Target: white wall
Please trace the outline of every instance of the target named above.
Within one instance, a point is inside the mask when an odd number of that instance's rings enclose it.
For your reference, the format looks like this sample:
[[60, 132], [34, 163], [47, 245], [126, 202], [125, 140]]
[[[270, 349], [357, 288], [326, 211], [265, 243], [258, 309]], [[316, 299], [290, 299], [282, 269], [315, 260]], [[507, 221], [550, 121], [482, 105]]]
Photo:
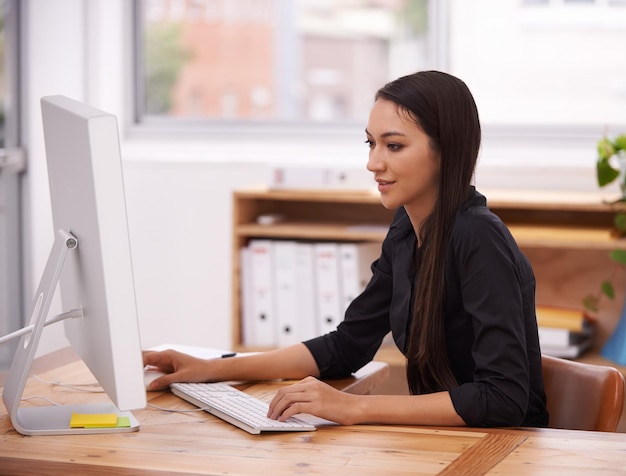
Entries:
[[[364, 168], [367, 154], [361, 133], [354, 137], [292, 140], [280, 135], [257, 140], [215, 138], [166, 142], [132, 138], [126, 131], [130, 108], [127, 84], [130, 78], [128, 51], [129, 33], [125, 27], [130, 2], [122, 0], [23, 0], [26, 22], [24, 39], [23, 126], [29, 161], [24, 190], [25, 282], [25, 301], [27, 309], [48, 257], [53, 238], [39, 101], [43, 95], [63, 94], [115, 113], [119, 119], [123, 141], [122, 150], [141, 336], [144, 347], [166, 342], [227, 347], [231, 344], [231, 190], [262, 183], [266, 176], [266, 163], [292, 161], [311, 164], [336, 163]], [[593, 175], [594, 142], [589, 140], [560, 144], [519, 140], [514, 146], [487, 132], [476, 181], [480, 187], [545, 188], [596, 190]], [[67, 345], [60, 325], [45, 330], [39, 354]], [[56, 300], [51, 313], [62, 312]]]
[[[41, 121], [40, 98], [47, 95], [62, 94], [81, 100], [85, 97], [85, 83], [84, 79], [85, 57], [83, 26], [84, 2], [80, 0], [65, 0], [52, 2], [43, 0], [27, 0], [22, 3], [25, 19], [22, 58], [23, 63], [22, 102], [24, 110], [22, 126], [28, 158], [28, 168], [25, 180], [24, 198], [25, 276], [25, 309], [31, 310], [31, 300], [45, 266], [53, 241], [53, 231]], [[57, 348], [64, 343], [61, 325], [46, 328], [39, 348], [41, 353]], [[57, 300], [50, 311], [55, 314], [61, 312]]]
[[232, 218], [231, 193], [234, 188], [262, 183], [265, 176], [265, 166], [257, 164], [233, 163], [128, 161], [124, 167], [126, 193], [142, 344], [148, 347], [168, 342], [229, 348], [231, 343], [231, 271]]

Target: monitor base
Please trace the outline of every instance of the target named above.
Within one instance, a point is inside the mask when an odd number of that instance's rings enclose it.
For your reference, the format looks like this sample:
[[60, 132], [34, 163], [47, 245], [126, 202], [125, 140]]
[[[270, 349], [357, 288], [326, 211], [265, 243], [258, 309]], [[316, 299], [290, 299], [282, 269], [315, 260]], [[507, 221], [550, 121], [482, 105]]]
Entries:
[[[112, 403], [102, 403], [75, 404], [39, 407], [27, 407], [19, 408], [17, 412], [17, 420], [21, 433], [25, 435], [67, 435], [88, 434], [121, 433], [139, 431], [139, 423], [131, 412], [122, 412]], [[86, 414], [116, 414], [120, 417], [125, 417], [129, 418], [130, 426], [87, 428], [70, 428], [70, 420], [73, 413]]]

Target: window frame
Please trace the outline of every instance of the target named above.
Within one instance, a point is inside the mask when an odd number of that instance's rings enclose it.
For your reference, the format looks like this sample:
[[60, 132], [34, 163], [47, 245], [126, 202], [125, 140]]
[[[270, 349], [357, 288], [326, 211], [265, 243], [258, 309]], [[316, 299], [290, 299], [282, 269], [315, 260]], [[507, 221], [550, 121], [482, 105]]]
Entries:
[[[145, 114], [145, 107], [142, 99], [145, 93], [143, 63], [143, 11], [140, 0], [132, 0], [131, 14], [132, 32], [132, 106], [132, 116], [131, 137], [146, 137], [146, 134], [165, 134], [169, 139], [180, 137], [193, 138], [195, 134], [208, 134], [212, 139], [231, 134], [241, 135], [242, 133], [251, 137], [265, 137], [269, 134], [277, 136], [291, 135], [295, 134], [301, 137], [318, 137], [329, 134], [336, 136], [352, 136], [356, 130], [361, 134], [363, 130], [362, 125], [356, 121], [331, 121], [319, 122], [296, 119], [292, 120], [275, 119], [271, 120], [242, 120], [199, 118], [170, 118]], [[448, 0], [429, 0], [429, 24], [437, 24], [438, 28], [429, 28], [428, 33], [429, 56], [433, 59], [432, 69], [445, 69], [447, 62], [447, 23], [445, 22]]]
[[[0, 251], [5, 259], [0, 264], [6, 265], [0, 272], [0, 307], [0, 334], [4, 334], [18, 329], [24, 325], [27, 318], [24, 313], [26, 304], [23, 300], [24, 281], [23, 276], [24, 248], [23, 244], [22, 215], [23, 208], [21, 195], [23, 173], [21, 171], [1, 176], [1, 181], [3, 198], [8, 206], [1, 211], [3, 224], [6, 228], [0, 242]], [[5, 95], [8, 100], [5, 111], [5, 142], [3, 147], [16, 150], [21, 143], [21, 93], [20, 88], [21, 66], [21, 31], [24, 26], [22, 4], [17, 0], [3, 0], [6, 55], [5, 59], [6, 85], [7, 89]], [[9, 365], [18, 342], [14, 341], [0, 348], [0, 369]]]
[[[126, 131], [131, 156], [150, 156], [157, 160], [171, 160], [171, 151], [179, 152], [183, 160], [212, 161], [242, 161], [301, 164], [334, 154], [330, 162], [343, 164], [363, 166], [366, 155], [361, 143], [365, 124], [354, 122], [329, 122], [321, 123], [298, 120], [243, 121], [211, 119], [178, 119], [143, 115], [141, 101], [143, 95], [141, 42], [142, 38], [140, 0], [133, 0], [132, 19], [132, 103], [131, 120]], [[606, 124], [501, 124], [482, 122], [482, 147], [477, 171], [488, 169], [506, 170], [516, 168], [524, 172], [515, 179], [486, 184], [491, 188], [520, 188], [522, 182], [528, 184], [533, 178], [545, 175], [547, 166], [550, 170], [571, 169], [564, 173], [577, 175], [574, 186], [594, 190], [595, 182], [587, 179], [595, 165], [593, 153], [597, 141], [606, 131]], [[449, 70], [449, 0], [429, 0], [429, 22], [436, 28], [429, 28], [429, 47], [434, 69]], [[625, 124], [610, 124], [610, 133], [626, 129]], [[248, 150], [244, 144], [252, 144]]]

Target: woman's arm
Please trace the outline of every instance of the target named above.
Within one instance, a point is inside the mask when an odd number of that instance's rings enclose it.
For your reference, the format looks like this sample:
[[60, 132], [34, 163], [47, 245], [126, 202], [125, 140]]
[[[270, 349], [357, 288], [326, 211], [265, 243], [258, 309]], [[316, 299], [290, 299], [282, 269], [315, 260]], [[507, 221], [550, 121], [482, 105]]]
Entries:
[[464, 426], [466, 422], [456, 413], [448, 392], [443, 392], [421, 395], [356, 395], [342, 392], [314, 378], [307, 378], [298, 383], [279, 390], [270, 405], [268, 417], [283, 421], [289, 417], [299, 413], [309, 413], [345, 425], [365, 423], [447, 426]]
[[318, 380], [319, 372], [313, 356], [302, 343], [291, 346], [248, 356], [204, 360], [172, 350], [156, 352], [146, 351], [143, 355], [144, 365], [154, 366], [167, 374], [152, 382], [149, 390], [163, 389], [175, 382], [201, 382], [231, 380], [241, 380], [304, 379], [299, 382], [279, 390], [271, 403], [268, 416], [281, 420], [298, 413], [309, 413], [342, 424], [372, 423], [418, 425], [445, 425], [456, 426], [465, 424], [455, 411], [447, 392], [418, 396], [354, 395], [340, 391]]
[[307, 348], [301, 343], [287, 347], [248, 356], [212, 359], [200, 359], [172, 350], [158, 352], [144, 351], [143, 356], [143, 364], [156, 367], [167, 374], [155, 380], [150, 385], [149, 390], [163, 389], [175, 382], [206, 382], [230, 380], [241, 380], [254, 381], [278, 379], [301, 379], [308, 376], [319, 377], [319, 372], [316, 362]]
[[[531, 266], [517, 247], [513, 238], [500, 219], [484, 207], [469, 214], [460, 214], [455, 224], [451, 240], [452, 257], [446, 263], [447, 281], [446, 300], [454, 299], [457, 279], [460, 285], [461, 312], [446, 325], [447, 329], [458, 328], [448, 336], [448, 351], [462, 376], [459, 385], [449, 390], [455, 409], [469, 425], [475, 427], [518, 426], [524, 423], [530, 402], [531, 382], [542, 377], [530, 374], [529, 356], [538, 350], [537, 331], [526, 332], [534, 318], [535, 302], [534, 298], [535, 284]], [[463, 322], [471, 322], [471, 328], [463, 328]], [[467, 336], [472, 336], [471, 347], [469, 342]]]

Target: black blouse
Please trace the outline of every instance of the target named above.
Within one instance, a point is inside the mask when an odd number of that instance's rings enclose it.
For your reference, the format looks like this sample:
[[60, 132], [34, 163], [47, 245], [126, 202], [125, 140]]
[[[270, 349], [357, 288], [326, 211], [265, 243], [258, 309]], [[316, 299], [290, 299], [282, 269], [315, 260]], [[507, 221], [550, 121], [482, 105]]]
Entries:
[[[461, 208], [455, 220], [447, 253], [445, 275], [445, 318], [448, 355], [458, 385], [449, 392], [456, 411], [469, 426], [546, 426], [548, 422], [545, 400], [535, 308], [535, 278], [530, 264], [501, 220], [487, 208], [485, 197], [474, 190]], [[384, 338], [390, 331], [398, 348], [405, 354], [406, 334], [412, 313], [412, 292], [415, 279], [423, 279], [415, 265], [416, 236], [404, 208], [399, 208], [382, 245], [381, 257], [372, 264], [373, 276], [361, 295], [352, 302], [336, 331], [305, 342], [315, 359], [322, 378], [337, 378], [347, 376], [372, 360]]]

